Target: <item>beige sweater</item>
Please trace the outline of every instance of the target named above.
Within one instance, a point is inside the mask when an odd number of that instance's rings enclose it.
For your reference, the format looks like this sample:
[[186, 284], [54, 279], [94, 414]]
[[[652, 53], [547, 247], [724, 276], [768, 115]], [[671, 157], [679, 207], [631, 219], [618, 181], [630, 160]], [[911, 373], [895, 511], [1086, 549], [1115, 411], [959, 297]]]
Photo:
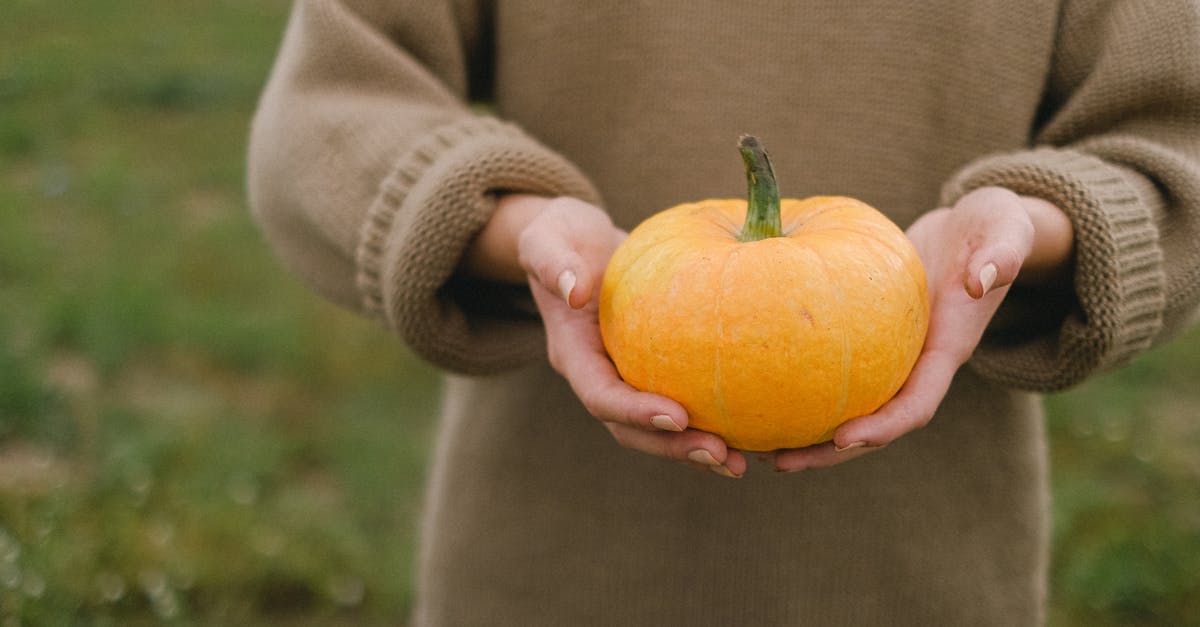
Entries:
[[[1046, 450], [1037, 391], [1058, 390], [1133, 357], [1186, 326], [1200, 296], [1200, 7], [1195, 0], [929, 0], [921, 2], [806, 0], [643, 2], [512, 0], [299, 0], [253, 127], [248, 184], [254, 213], [283, 262], [329, 299], [377, 318], [418, 354], [450, 372], [421, 540], [416, 625], [1018, 625], [1038, 623], [1043, 615], [1047, 549]], [[490, 214], [497, 191], [574, 195], [603, 205], [624, 228], [678, 201], [742, 195], [743, 180], [734, 142], [743, 131], [758, 134], [771, 148], [784, 196], [844, 193], [875, 205], [902, 225], [978, 186], [999, 185], [1047, 198], [1070, 213], [1079, 243], [1073, 296], [1012, 292], [980, 350], [961, 372], [931, 425], [868, 457], [830, 469], [781, 476], [755, 466], [738, 482], [620, 449], [545, 363], [543, 334], [524, 290], [470, 282], [454, 274], [459, 255]], [[487, 100], [494, 118], [467, 104]]]

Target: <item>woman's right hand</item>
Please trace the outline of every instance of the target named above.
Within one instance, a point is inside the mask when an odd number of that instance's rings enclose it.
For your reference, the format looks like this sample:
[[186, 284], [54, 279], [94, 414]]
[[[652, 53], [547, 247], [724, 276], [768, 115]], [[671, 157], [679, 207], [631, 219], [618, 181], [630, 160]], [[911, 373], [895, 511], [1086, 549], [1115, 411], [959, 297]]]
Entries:
[[569, 197], [551, 198], [513, 193], [500, 198], [495, 214], [466, 252], [462, 270], [477, 277], [505, 282], [528, 281], [545, 326], [550, 365], [565, 378], [588, 412], [601, 421], [620, 445], [736, 478], [745, 473], [746, 461], [742, 452], [729, 448], [719, 436], [688, 428], [688, 416], [682, 405], [665, 397], [636, 390], [621, 380], [603, 345], [598, 320], [598, 301], [603, 275], [609, 259], [627, 234], [614, 225], [606, 212], [588, 203]]

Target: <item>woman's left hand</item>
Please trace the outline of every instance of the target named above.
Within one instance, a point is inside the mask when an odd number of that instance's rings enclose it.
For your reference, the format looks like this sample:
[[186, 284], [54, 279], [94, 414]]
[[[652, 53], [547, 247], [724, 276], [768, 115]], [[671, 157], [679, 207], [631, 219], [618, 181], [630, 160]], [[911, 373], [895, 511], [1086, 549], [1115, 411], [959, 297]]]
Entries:
[[931, 422], [957, 371], [973, 353], [991, 319], [1020, 271], [1023, 281], [1058, 282], [1066, 289], [1074, 242], [1070, 221], [1060, 209], [1043, 200], [1019, 196], [1006, 188], [980, 188], [963, 196], [952, 208], [939, 208], [924, 215], [906, 230], [926, 269], [932, 313], [924, 347], [905, 384], [891, 400], [872, 414], [847, 421], [838, 428], [831, 442], [772, 453], [776, 470], [787, 471], [830, 466], [868, 454]]

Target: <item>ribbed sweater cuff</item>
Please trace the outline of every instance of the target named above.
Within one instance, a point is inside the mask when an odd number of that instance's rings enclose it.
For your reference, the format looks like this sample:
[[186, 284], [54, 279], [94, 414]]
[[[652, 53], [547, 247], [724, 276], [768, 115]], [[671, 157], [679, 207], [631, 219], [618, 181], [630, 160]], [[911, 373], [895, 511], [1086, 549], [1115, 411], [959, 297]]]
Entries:
[[468, 243], [489, 219], [495, 207], [495, 191], [575, 196], [598, 204], [598, 196], [588, 180], [563, 158], [527, 136], [516, 127], [488, 117], [475, 117], [434, 129], [400, 158], [368, 210], [357, 252], [357, 281], [365, 310], [402, 338], [417, 354], [436, 365], [457, 372], [475, 374], [495, 372], [525, 363], [545, 351], [542, 330], [527, 317], [478, 312], [462, 305], [471, 297], [447, 286]]
[[1162, 200], [1151, 182], [1138, 174], [1076, 150], [1038, 149], [1018, 153], [992, 156], [973, 163], [955, 175], [942, 190], [945, 207], [970, 190], [986, 186], [999, 186], [1052, 202], [1070, 215], [1076, 241], [1074, 282], [1078, 308], [1067, 316], [1056, 332], [1002, 343], [984, 340], [969, 363], [976, 371], [1001, 384], [1036, 391], [1055, 391], [1073, 385], [1093, 373], [1125, 362], [1151, 345], [1163, 322], [1165, 276], [1154, 216]]

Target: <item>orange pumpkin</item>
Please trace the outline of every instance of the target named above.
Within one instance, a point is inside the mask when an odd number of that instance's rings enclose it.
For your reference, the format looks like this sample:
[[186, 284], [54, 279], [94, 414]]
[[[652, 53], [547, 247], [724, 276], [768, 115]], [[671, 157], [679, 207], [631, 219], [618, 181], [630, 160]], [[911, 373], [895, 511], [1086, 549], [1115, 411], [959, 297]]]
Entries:
[[679, 205], [656, 214], [635, 228], [610, 260], [601, 289], [599, 319], [604, 345], [623, 379], [636, 388], [680, 401], [688, 412], [691, 427], [716, 433], [734, 448], [759, 451], [801, 447], [830, 440], [837, 426], [849, 419], [871, 413], [895, 395], [908, 376], [922, 348], [930, 316], [926, 280], [919, 256], [903, 232], [880, 212], [846, 196], [780, 200], [769, 160], [756, 138], [746, 136], [740, 144], [749, 183], [749, 200], [711, 200]]

